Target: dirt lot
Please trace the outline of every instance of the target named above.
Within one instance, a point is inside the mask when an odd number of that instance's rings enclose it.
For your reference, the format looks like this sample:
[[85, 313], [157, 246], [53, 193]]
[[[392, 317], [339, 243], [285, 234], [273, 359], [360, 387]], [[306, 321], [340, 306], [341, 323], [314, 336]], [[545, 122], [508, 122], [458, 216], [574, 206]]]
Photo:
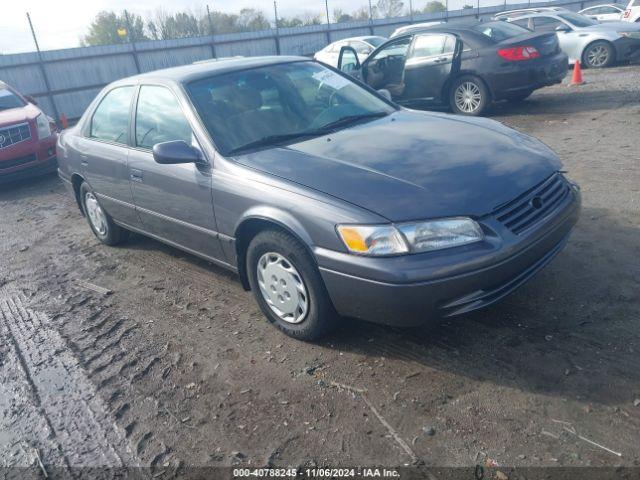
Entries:
[[[556, 86], [539, 91], [521, 105], [497, 105], [492, 117], [543, 140], [559, 153], [569, 173], [583, 188], [584, 207], [581, 219], [565, 251], [537, 277], [497, 306], [429, 329], [401, 330], [347, 320], [336, 334], [320, 345], [304, 344], [283, 336], [265, 322], [257, 307], [233, 275], [179, 251], [136, 235], [121, 249], [99, 245], [55, 175], [0, 189], [0, 466], [25, 465], [150, 465], [176, 467], [195, 465], [390, 465], [466, 466], [491, 459], [501, 466], [640, 466], [640, 358], [640, 66], [584, 72], [588, 84], [581, 87]], [[91, 290], [85, 282], [112, 290], [110, 296]]]

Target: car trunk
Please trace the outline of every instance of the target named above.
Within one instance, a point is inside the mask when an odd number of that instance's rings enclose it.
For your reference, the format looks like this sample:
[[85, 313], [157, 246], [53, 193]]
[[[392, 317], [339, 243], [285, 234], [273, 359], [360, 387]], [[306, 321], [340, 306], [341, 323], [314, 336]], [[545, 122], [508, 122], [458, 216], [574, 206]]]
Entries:
[[551, 32], [547, 33], [541, 33], [529, 32], [524, 34], [512, 37], [497, 43], [498, 48], [502, 49], [523, 46], [532, 46], [536, 48], [542, 57], [549, 57], [559, 52], [559, 45], [557, 35]]

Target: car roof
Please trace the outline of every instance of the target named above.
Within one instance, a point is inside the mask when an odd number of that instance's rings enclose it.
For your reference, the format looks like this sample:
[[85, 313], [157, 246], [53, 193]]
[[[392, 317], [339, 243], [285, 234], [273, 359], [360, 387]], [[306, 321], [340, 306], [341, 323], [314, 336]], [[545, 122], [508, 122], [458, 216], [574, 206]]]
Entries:
[[385, 37], [374, 35], [368, 35], [364, 36], [359, 36], [343, 38], [335, 41], [330, 44], [331, 45], [342, 42], [349, 41], [367, 41], [368, 39], [375, 38], [385, 38]]
[[197, 62], [193, 64], [174, 67], [148, 72], [125, 78], [113, 83], [114, 85], [119, 84], [127, 84], [149, 82], [159, 82], [188, 83], [192, 81], [217, 75], [238, 71], [285, 63], [289, 63], [303, 61], [311, 61], [308, 57], [288, 56], [261, 56], [259, 57], [237, 57], [213, 59], [206, 61]]

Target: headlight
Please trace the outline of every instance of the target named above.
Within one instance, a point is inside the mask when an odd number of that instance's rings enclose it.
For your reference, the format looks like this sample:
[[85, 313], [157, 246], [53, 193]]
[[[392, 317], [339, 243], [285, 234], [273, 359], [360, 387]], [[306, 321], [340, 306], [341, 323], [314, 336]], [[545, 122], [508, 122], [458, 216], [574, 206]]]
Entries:
[[482, 230], [474, 220], [464, 217], [402, 224], [396, 226], [386, 225], [375, 226], [351, 225], [338, 225], [337, 231], [350, 252], [359, 254], [377, 256], [424, 252], [454, 247], [481, 241], [484, 237]]
[[350, 252], [359, 254], [370, 255], [390, 255], [406, 253], [409, 251], [408, 246], [397, 229], [389, 225], [370, 226], [356, 225], [339, 225], [337, 228], [338, 233]]
[[620, 36], [630, 38], [640, 39], [640, 31], [619, 31], [621, 32], [617, 32]]
[[399, 225], [398, 227], [410, 244], [412, 252], [423, 252], [459, 246], [480, 241], [484, 238], [483, 232], [478, 224], [470, 218], [461, 217], [456, 218], [437, 220]]
[[51, 136], [51, 128], [49, 123], [49, 119], [43, 114], [39, 114], [36, 120], [38, 139], [42, 140]]

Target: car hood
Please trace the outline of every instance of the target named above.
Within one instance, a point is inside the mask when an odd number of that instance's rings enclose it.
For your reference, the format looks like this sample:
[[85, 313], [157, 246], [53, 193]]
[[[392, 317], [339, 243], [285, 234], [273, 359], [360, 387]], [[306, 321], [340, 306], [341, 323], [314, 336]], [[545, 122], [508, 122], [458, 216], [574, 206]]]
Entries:
[[29, 104], [23, 107], [4, 110], [0, 110], [0, 127], [2, 127], [35, 119], [40, 112], [39, 108], [31, 104]]
[[386, 117], [331, 134], [284, 147], [273, 148], [236, 157], [238, 163], [328, 194], [376, 213], [394, 222], [460, 215], [479, 217], [491, 212], [498, 206], [511, 200], [557, 171], [561, 165], [554, 153], [542, 143], [492, 120], [403, 110]]

